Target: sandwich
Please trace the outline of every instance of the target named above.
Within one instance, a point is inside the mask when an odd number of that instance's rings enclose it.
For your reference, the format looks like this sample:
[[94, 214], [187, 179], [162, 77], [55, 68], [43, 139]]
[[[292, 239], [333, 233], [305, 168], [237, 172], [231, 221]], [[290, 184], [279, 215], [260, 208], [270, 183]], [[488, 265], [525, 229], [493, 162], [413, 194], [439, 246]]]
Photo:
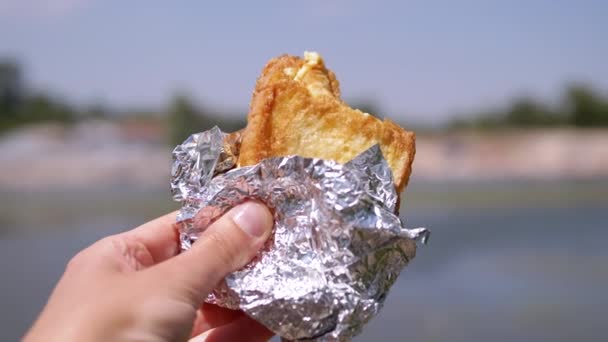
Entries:
[[326, 67], [321, 56], [314, 52], [305, 52], [304, 58], [286, 55], [270, 60], [264, 68], [256, 83], [251, 102], [247, 125], [243, 131], [239, 157], [237, 163], [239, 167], [253, 165], [266, 158], [293, 155], [331, 160], [341, 163], [347, 162], [374, 145], [378, 144], [392, 172], [396, 190], [400, 193], [408, 183], [415, 154], [415, 135], [389, 120], [381, 120], [368, 113], [350, 107], [341, 99], [339, 84], [334, 73]]
[[[260, 200], [271, 208], [274, 214], [274, 236], [250, 265], [230, 274], [206, 300], [224, 307], [242, 310], [284, 339], [295, 340], [346, 340], [358, 333], [362, 326], [380, 310], [390, 288], [401, 271], [415, 255], [417, 238], [425, 239], [429, 232], [422, 228], [411, 230], [404, 228], [398, 214], [399, 193], [407, 186], [415, 153], [415, 136], [389, 120], [382, 120], [349, 106], [341, 100], [339, 84], [334, 73], [327, 69], [320, 54], [310, 52], [302, 58], [284, 55], [269, 61], [256, 83], [245, 129], [226, 135], [217, 128], [194, 136], [175, 149], [171, 183], [175, 198], [182, 202], [180, 234], [181, 248], [186, 250], [222, 212], [250, 198]], [[379, 147], [386, 162], [376, 159], [366, 162], [346, 164], [373, 146]], [[396, 195], [386, 177], [387, 163], [392, 173]], [[360, 172], [362, 165], [369, 165], [373, 172]], [[314, 162], [298, 157], [322, 159]], [[327, 160], [347, 165], [343, 167]], [[222, 138], [224, 146], [218, 149]], [[242, 169], [230, 172], [236, 166]], [[371, 154], [378, 156], [376, 148]]]

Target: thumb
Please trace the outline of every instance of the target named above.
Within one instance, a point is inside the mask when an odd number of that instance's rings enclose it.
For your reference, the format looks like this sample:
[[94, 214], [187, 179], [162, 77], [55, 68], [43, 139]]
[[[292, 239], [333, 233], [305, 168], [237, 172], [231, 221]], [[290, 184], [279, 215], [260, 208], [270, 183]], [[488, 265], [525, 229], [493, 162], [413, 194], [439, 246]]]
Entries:
[[150, 269], [155, 281], [165, 283], [174, 294], [185, 295], [192, 304], [198, 306], [226, 275], [246, 265], [263, 245], [271, 232], [273, 224], [273, 218], [267, 207], [260, 203], [250, 201], [237, 206], [230, 210], [206, 229], [190, 249]]

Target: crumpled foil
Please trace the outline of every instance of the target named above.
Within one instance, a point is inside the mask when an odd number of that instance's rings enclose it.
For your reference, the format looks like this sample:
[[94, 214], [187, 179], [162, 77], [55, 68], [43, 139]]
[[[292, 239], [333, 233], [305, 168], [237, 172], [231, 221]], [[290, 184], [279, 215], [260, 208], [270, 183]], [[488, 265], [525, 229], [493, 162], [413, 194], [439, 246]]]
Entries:
[[174, 149], [171, 186], [174, 199], [183, 203], [179, 215], [181, 249], [187, 250], [207, 226], [232, 207], [251, 198], [264, 202], [274, 213], [274, 234], [252, 262], [242, 269], [228, 275], [205, 301], [232, 309], [240, 309], [286, 340], [345, 341], [357, 334], [365, 323], [378, 313], [390, 289], [400, 272], [415, 255], [417, 240], [425, 242], [430, 233], [425, 228], [405, 229], [395, 213], [397, 198], [391, 171], [378, 146], [374, 146], [344, 165], [332, 161], [294, 156], [269, 158], [253, 166], [236, 168], [240, 135], [222, 133], [216, 126], [211, 130], [193, 135]]

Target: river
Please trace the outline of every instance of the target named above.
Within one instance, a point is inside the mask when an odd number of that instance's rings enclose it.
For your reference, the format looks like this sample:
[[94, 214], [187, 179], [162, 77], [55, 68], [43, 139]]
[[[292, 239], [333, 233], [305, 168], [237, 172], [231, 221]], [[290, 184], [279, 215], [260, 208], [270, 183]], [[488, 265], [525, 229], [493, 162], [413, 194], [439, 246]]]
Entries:
[[[417, 257], [403, 273], [389, 295], [384, 308], [355, 340], [360, 341], [465, 341], [480, 340], [503, 341], [603, 341], [608, 339], [605, 310], [608, 306], [608, 222], [608, 181], [591, 182], [564, 182], [444, 185], [440, 184], [418, 184], [407, 193], [402, 213], [408, 226], [426, 226], [432, 229], [431, 243], [419, 249]], [[0, 192], [3, 205], [0, 212], [0, 299], [0, 341], [16, 341], [26, 330], [42, 306], [68, 259], [79, 250], [102, 236], [129, 228], [174, 207], [164, 190], [132, 191], [121, 189], [58, 191], [23, 194]]]

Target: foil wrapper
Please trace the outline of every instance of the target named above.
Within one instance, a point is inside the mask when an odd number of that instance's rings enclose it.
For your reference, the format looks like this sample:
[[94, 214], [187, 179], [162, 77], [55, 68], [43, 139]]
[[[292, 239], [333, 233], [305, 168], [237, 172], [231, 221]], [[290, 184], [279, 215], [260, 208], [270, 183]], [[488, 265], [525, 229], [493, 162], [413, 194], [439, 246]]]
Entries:
[[415, 255], [417, 241], [425, 242], [430, 233], [425, 228], [405, 229], [395, 211], [398, 198], [390, 169], [378, 146], [373, 146], [345, 165], [332, 161], [294, 156], [269, 158], [253, 166], [235, 168], [240, 140], [239, 134], [225, 134], [216, 127], [211, 130], [193, 135], [174, 149], [171, 186], [174, 199], [183, 203], [178, 217], [182, 250], [187, 250], [212, 222], [232, 207], [249, 199], [259, 200], [271, 208], [274, 214], [274, 233], [265, 246], [247, 266], [227, 276], [205, 301], [232, 309], [240, 309], [286, 340], [349, 341], [381, 308], [390, 288], [402, 270]]

